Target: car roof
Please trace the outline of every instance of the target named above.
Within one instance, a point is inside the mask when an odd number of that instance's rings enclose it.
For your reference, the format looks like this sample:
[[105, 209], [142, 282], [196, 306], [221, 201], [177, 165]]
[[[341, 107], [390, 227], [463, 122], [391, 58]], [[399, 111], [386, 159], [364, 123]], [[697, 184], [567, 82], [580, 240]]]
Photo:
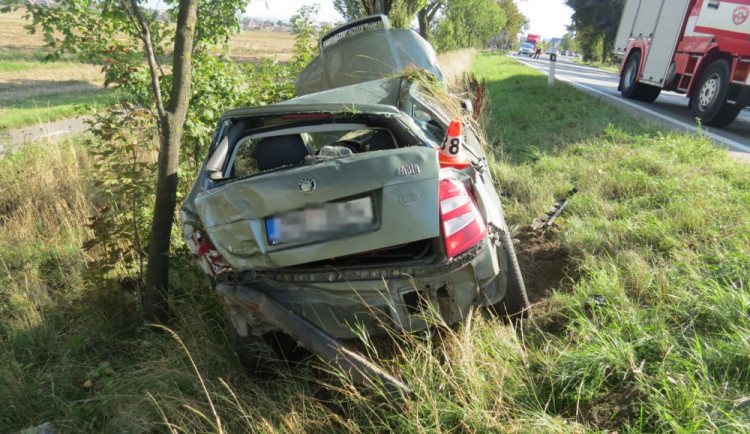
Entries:
[[401, 113], [398, 109], [393, 106], [382, 104], [336, 103], [324, 103], [298, 102], [294, 100], [290, 100], [285, 102], [271, 105], [238, 108], [224, 112], [220, 118], [220, 122], [228, 119], [289, 114], [312, 113], [358, 113], [389, 114], [396, 115]]

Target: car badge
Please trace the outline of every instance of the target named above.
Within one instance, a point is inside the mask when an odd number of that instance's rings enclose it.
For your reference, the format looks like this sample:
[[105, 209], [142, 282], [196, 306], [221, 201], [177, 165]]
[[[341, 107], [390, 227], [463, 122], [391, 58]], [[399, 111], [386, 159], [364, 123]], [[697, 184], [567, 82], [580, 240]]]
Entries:
[[397, 172], [399, 176], [413, 175], [420, 174], [421, 170], [419, 165], [415, 163], [416, 164], [412, 164], [398, 167]]
[[298, 185], [298, 189], [305, 195], [309, 195], [313, 193], [316, 187], [316, 184], [313, 178], [307, 177], [299, 181]]

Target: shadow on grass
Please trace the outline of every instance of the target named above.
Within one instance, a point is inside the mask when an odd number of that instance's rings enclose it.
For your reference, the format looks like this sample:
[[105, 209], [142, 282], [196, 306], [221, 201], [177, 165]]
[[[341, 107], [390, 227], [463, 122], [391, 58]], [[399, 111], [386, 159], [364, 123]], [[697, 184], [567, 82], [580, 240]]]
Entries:
[[81, 80], [70, 80], [64, 81], [29, 79], [19, 79], [0, 84], [0, 108], [21, 108], [38, 106], [40, 102], [52, 99], [64, 101], [84, 99], [94, 93], [111, 93], [111, 91], [95, 84]]

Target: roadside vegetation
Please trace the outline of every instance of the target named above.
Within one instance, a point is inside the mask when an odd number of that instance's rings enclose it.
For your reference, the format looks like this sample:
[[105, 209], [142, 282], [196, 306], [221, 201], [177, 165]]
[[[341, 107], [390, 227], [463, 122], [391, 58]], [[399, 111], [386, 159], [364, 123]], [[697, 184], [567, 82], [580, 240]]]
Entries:
[[[750, 170], [701, 137], [674, 133], [646, 123], [562, 83], [548, 88], [546, 77], [497, 54], [479, 54], [474, 70], [486, 83], [487, 107], [483, 118], [495, 175], [535, 307], [532, 316], [518, 330], [483, 312], [475, 312], [467, 322], [453, 329], [440, 326], [435, 341], [398, 336], [398, 343], [365, 341], [363, 349], [413, 388], [415, 397], [401, 404], [390, 403], [376, 390], [354, 386], [346, 377], [312, 359], [281, 369], [273, 379], [246, 376], [229, 345], [222, 309], [179, 242], [172, 257], [171, 331], [143, 325], [139, 290], [126, 257], [139, 248], [137, 236], [111, 223], [113, 206], [128, 212], [149, 192], [141, 180], [153, 176], [154, 143], [115, 137], [108, 150], [91, 137], [29, 146], [0, 160], [0, 315], [0, 403], [0, 427], [11, 432], [50, 421], [60, 432], [206, 431], [211, 432], [433, 432], [437, 431], [502, 432], [596, 431], [645, 432], [701, 431], [746, 432], [750, 418], [750, 296], [746, 270], [750, 268]], [[573, 187], [579, 189], [555, 227], [542, 232], [531, 231], [527, 224]], [[257, 76], [263, 85], [291, 77], [270, 75]], [[148, 215], [133, 214], [131, 221], [147, 220]], [[130, 127], [139, 131], [136, 114]]]
[[[24, 18], [25, 12], [20, 10], [0, 14], [0, 133], [9, 130], [93, 113], [127, 98], [112, 89], [103, 87], [105, 76], [101, 65], [78, 61], [71, 53], [54, 60], [45, 60], [50, 52], [41, 33], [30, 34], [25, 27], [30, 22]], [[227, 58], [239, 63], [260, 64], [264, 59], [281, 62], [288, 62], [292, 59], [295, 36], [287, 33], [251, 31], [233, 34], [228, 43]]]

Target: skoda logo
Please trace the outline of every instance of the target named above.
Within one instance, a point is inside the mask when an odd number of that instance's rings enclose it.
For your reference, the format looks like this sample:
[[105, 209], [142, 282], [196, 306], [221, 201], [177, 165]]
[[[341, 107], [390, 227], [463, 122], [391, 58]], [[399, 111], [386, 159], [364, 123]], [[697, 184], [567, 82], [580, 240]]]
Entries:
[[417, 192], [405, 190], [399, 194], [398, 199], [401, 204], [405, 206], [411, 206], [419, 202], [420, 198], [419, 194]]
[[313, 193], [316, 187], [316, 184], [313, 178], [307, 177], [300, 180], [298, 184], [298, 188], [303, 194], [308, 195]]

